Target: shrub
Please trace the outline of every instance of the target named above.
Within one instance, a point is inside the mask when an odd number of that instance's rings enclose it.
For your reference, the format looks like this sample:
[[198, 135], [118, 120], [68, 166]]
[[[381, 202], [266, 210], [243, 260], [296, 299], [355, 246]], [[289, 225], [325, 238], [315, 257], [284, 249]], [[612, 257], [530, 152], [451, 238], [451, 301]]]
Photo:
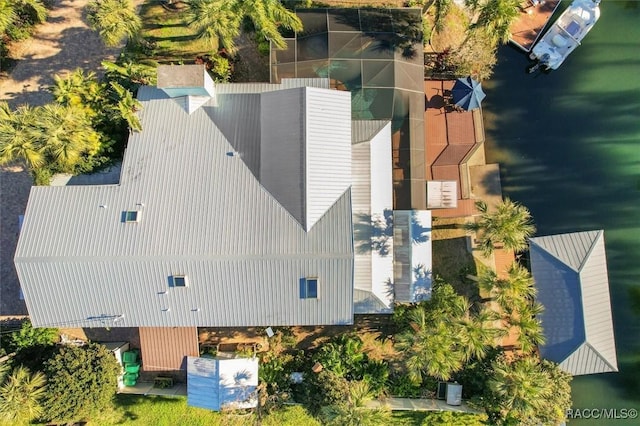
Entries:
[[30, 321], [28, 319], [22, 323], [20, 330], [12, 334], [10, 344], [10, 351], [19, 351], [26, 348], [34, 346], [48, 346], [54, 344], [58, 338], [58, 330], [53, 328], [33, 328]]
[[44, 372], [48, 379], [43, 405], [46, 420], [61, 422], [69, 422], [85, 419], [110, 406], [117, 390], [117, 377], [121, 369], [114, 355], [103, 345], [93, 343], [82, 347], [72, 346], [63, 346], [44, 364]]

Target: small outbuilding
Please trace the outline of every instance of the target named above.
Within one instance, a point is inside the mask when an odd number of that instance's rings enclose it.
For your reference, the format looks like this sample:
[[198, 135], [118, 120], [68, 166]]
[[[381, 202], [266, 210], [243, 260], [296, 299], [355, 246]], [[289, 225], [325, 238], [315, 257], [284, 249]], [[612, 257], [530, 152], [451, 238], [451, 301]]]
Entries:
[[236, 358], [230, 359], [195, 357], [188, 357], [187, 364], [187, 396], [188, 405], [218, 411], [225, 409], [240, 409], [255, 408], [258, 403], [257, 393], [258, 377], [258, 358]]
[[582, 375], [618, 371], [610, 299], [604, 238], [604, 231], [599, 230], [531, 238], [530, 243], [530, 255], [532, 274], [538, 290], [538, 300], [544, 307], [541, 320], [546, 340], [545, 344], [540, 346], [540, 353], [543, 358], [559, 363], [562, 369], [573, 375]]

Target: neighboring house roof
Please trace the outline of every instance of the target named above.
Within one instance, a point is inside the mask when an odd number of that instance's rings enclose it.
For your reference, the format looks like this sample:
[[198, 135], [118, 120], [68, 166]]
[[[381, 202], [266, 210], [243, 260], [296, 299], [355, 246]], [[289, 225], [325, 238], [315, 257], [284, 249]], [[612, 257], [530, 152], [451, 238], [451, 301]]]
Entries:
[[219, 411], [225, 409], [240, 409], [253, 408], [258, 405], [257, 391], [259, 362], [257, 358], [239, 358], [231, 359], [187, 357], [187, 405]]
[[540, 347], [541, 356], [556, 362], [566, 371], [574, 375], [579, 375], [618, 371], [610, 301], [604, 238], [604, 232], [600, 230], [539, 237], [530, 239], [530, 253], [532, 272], [538, 291], [538, 301], [546, 308], [540, 317], [547, 342]]
[[352, 127], [352, 174], [353, 178], [352, 197], [355, 254], [354, 265], [354, 304], [355, 313], [391, 313], [394, 299], [393, 290], [393, 242], [391, 132], [391, 123], [387, 121], [354, 121]]
[[[139, 96], [143, 106], [140, 116], [144, 130], [130, 136], [119, 185], [44, 187], [32, 188], [14, 261], [32, 320], [35, 326], [103, 327], [104, 321], [115, 317], [112, 326], [245, 326], [342, 324], [353, 322], [353, 242], [351, 194], [351, 129], [349, 93], [308, 87], [284, 89], [278, 85], [267, 86], [276, 91], [263, 93], [266, 85], [240, 85], [234, 94], [235, 84], [217, 85], [216, 97], [189, 114], [158, 88], [142, 87]], [[300, 299], [300, 278], [318, 278], [318, 299]]]

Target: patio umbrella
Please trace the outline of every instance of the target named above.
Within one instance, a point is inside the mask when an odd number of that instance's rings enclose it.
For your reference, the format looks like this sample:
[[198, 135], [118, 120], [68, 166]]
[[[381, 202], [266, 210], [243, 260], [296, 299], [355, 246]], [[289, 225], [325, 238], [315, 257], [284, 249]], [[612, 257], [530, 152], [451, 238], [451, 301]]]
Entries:
[[458, 78], [452, 89], [452, 97], [455, 105], [463, 109], [468, 111], [479, 108], [481, 102], [486, 96], [481, 87], [480, 83], [470, 77]]

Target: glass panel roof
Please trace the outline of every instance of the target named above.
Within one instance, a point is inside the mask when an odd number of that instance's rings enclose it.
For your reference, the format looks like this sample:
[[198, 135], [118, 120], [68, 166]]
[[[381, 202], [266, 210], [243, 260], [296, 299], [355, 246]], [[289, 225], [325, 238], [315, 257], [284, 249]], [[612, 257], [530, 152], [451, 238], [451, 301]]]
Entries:
[[328, 37], [327, 33], [321, 33], [311, 36], [299, 37], [297, 40], [297, 60], [302, 61], [322, 59], [328, 59]]
[[329, 55], [333, 58], [360, 58], [362, 45], [361, 42], [361, 32], [329, 32]]
[[361, 32], [360, 21], [359, 9], [340, 9], [334, 10], [328, 10], [328, 19], [329, 31], [354, 31]]

